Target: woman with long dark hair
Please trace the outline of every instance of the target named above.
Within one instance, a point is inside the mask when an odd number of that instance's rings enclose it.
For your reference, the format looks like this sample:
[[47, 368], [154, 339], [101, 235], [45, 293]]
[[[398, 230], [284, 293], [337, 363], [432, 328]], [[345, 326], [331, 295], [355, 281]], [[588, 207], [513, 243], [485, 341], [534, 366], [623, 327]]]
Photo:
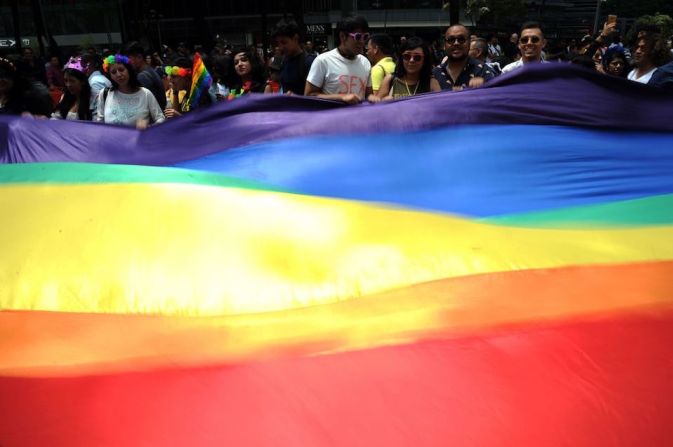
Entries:
[[256, 52], [250, 49], [244, 49], [235, 53], [233, 61], [234, 65], [234, 69], [236, 74], [235, 83], [232, 87], [232, 90], [236, 90], [237, 94], [254, 93], [263, 93], [266, 85], [266, 76], [264, 66]]
[[88, 81], [88, 77], [85, 73], [86, 69], [82, 62], [82, 58], [71, 58], [66, 65], [63, 76], [65, 88], [63, 95], [57, 106], [56, 110], [52, 115], [52, 119], [60, 119], [90, 121], [92, 118], [92, 112], [90, 108], [90, 103], [91, 89]]
[[438, 84], [435, 88], [431, 85], [432, 71], [432, 63], [430, 51], [422, 39], [417, 37], [411, 37], [403, 42], [400, 47], [398, 56], [399, 56], [394, 74], [385, 77], [377, 94], [369, 97], [370, 102], [376, 102], [384, 100], [389, 100], [412, 96], [423, 93], [440, 90]]
[[108, 123], [134, 126], [141, 129], [150, 124], [163, 122], [165, 117], [157, 101], [152, 93], [141, 85], [137, 78], [137, 74], [126, 56], [118, 54], [106, 57], [103, 62], [103, 69], [113, 86], [100, 92], [98, 100], [97, 121]]

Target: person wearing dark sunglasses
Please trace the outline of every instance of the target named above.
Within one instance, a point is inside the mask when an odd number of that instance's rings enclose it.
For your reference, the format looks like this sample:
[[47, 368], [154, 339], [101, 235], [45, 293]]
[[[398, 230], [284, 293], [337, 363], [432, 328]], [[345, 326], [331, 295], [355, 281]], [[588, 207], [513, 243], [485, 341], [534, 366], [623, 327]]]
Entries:
[[521, 59], [506, 66], [502, 69], [503, 74], [510, 72], [530, 63], [534, 63], [545, 62], [542, 57], [542, 52], [546, 44], [543, 31], [541, 25], [536, 22], [528, 22], [522, 26], [518, 46], [521, 55]]
[[312, 65], [307, 78], [304, 94], [344, 102], [348, 104], [357, 104], [371, 94], [370, 61], [363, 55], [365, 45], [370, 39], [368, 23], [364, 17], [347, 17], [336, 26], [340, 42], [338, 47], [317, 57]]
[[470, 32], [464, 25], [453, 25], [445, 31], [445, 49], [446, 57], [442, 60], [441, 64], [433, 69], [432, 87], [444, 90], [462, 90], [466, 88], [476, 88], [481, 86], [487, 81], [495, 77], [495, 73], [485, 64], [469, 56], [470, 42]]
[[[399, 62], [396, 67], [394, 73], [385, 77], [377, 94], [369, 97], [369, 102], [377, 102], [411, 96], [431, 91], [432, 59], [431, 53], [424, 41], [418, 37], [411, 37], [402, 43], [399, 50]], [[438, 85], [435, 91], [439, 91]]]

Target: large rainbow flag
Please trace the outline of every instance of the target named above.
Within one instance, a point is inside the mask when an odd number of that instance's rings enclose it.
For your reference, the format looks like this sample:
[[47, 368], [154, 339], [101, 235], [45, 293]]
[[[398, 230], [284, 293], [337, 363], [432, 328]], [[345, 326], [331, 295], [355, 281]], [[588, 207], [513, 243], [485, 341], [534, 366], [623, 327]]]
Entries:
[[0, 444], [4, 446], [209, 446], [213, 445], [298, 446], [496, 446], [551, 445], [588, 446], [667, 446], [673, 439], [673, 95], [560, 65], [530, 68], [499, 79], [480, 90], [422, 96], [393, 103], [352, 107], [303, 97], [253, 96], [203, 109], [143, 132], [88, 123], [0, 118], [0, 385]]

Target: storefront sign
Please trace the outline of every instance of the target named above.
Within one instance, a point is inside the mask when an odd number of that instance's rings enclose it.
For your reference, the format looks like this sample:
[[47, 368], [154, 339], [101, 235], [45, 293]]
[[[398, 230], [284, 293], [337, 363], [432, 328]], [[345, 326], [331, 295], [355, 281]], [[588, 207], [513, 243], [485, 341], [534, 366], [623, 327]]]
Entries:
[[306, 31], [306, 35], [324, 35], [331, 34], [331, 24], [305, 24]]
[[[16, 42], [15, 39], [4, 38], [0, 38], [0, 48], [11, 48], [16, 46]], [[30, 46], [30, 39], [22, 39], [22, 46]]]

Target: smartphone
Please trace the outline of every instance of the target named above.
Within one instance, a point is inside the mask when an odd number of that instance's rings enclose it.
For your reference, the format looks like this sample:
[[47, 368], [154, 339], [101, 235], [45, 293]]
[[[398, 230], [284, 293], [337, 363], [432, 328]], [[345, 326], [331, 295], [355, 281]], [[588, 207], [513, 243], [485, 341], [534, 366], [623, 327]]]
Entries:
[[609, 24], [616, 23], [617, 21], [617, 16], [615, 15], [608, 15], [607, 22]]

